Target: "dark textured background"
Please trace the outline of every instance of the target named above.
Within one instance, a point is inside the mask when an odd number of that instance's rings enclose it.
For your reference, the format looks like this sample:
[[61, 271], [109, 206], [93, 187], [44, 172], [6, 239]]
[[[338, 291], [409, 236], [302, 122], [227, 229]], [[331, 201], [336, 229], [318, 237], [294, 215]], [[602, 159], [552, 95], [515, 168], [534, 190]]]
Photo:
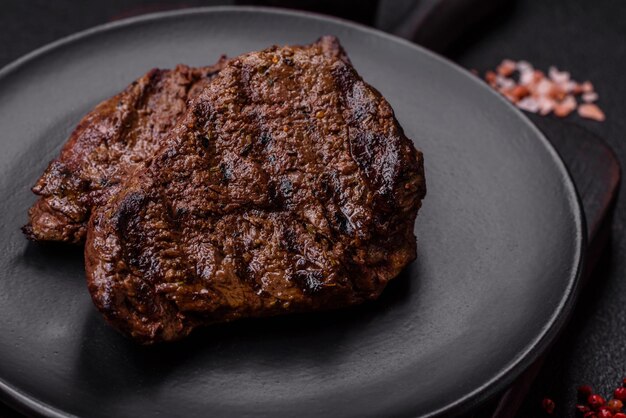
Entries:
[[[525, 59], [544, 71], [550, 64], [569, 71], [576, 80], [592, 80], [600, 97], [599, 104], [608, 116], [604, 123], [581, 120], [571, 115], [568, 120], [579, 124], [604, 138], [614, 149], [621, 163], [626, 162], [626, 82], [624, 78], [626, 67], [626, 2], [619, 0], [520, 0], [503, 2], [503, 8], [489, 20], [475, 26], [443, 53], [463, 66], [483, 72], [496, 66], [502, 58]], [[570, 325], [549, 356], [544, 368], [522, 408], [520, 417], [537, 417], [542, 415], [539, 404], [543, 396], [551, 396], [557, 403], [556, 417], [574, 416], [575, 386], [588, 383], [606, 396], [626, 375], [626, 249], [625, 213], [626, 196], [622, 195], [618, 201], [612, 231], [612, 242], [582, 296]], [[86, 1], [56, 0], [1, 0], [0, 5], [0, 67], [36, 48], [77, 31], [116, 19], [149, 12], [177, 8], [234, 3], [230, 1], [172, 0], [168, 1], [130, 0]], [[376, 1], [368, 0], [359, 2], [353, 1], [354, 6], [340, 7], [340, 14], [390, 30], [414, 0], [379, 0], [377, 15], [373, 6]], [[294, 7], [316, 7], [325, 10], [337, 9], [338, 1], [316, 1], [292, 1]], [[0, 418], [17, 416], [0, 406]]]
[[[526, 59], [542, 70], [551, 65], [570, 71], [576, 80], [592, 80], [600, 97], [599, 104], [607, 113], [607, 120], [603, 123], [584, 121], [576, 117], [569, 118], [602, 137], [613, 147], [623, 168], [626, 160], [626, 81], [623, 74], [626, 69], [626, 3], [616, 1], [554, 0], [546, 1], [529, 0], [516, 2], [508, 11], [485, 28], [478, 29], [448, 54], [466, 68], [475, 68], [482, 72], [495, 66], [503, 58]], [[576, 401], [576, 386], [588, 383], [607, 397], [626, 374], [626, 233], [625, 229], [626, 214], [624, 210], [626, 196], [622, 193], [618, 199], [612, 231], [611, 245], [582, 295], [573, 319], [564, 336], [554, 349], [522, 409], [521, 416], [526, 417], [542, 416], [538, 406], [543, 396], [548, 395], [557, 402], [557, 416], [574, 416], [573, 407]]]

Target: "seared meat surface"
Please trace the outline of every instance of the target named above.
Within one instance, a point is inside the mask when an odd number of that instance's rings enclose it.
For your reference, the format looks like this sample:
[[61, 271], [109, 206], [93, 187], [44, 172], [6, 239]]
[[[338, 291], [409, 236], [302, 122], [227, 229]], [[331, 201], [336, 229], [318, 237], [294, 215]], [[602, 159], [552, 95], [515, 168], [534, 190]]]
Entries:
[[179, 65], [173, 70], [152, 70], [131, 84], [121, 93], [101, 103], [82, 119], [62, 149], [59, 157], [51, 162], [32, 190], [40, 197], [29, 211], [29, 222], [22, 230], [32, 240], [80, 243], [84, 240], [87, 222], [93, 207], [102, 204], [119, 190], [120, 183], [143, 161], [154, 153], [165, 136], [185, 112], [187, 108], [187, 101], [198, 95], [205, 85], [219, 70], [224, 63], [224, 58], [214, 66], [195, 68]]
[[275, 47], [241, 56], [228, 62], [195, 101], [153, 158], [124, 184], [124, 188], [104, 206], [97, 207], [89, 225], [85, 250], [88, 286], [95, 304], [113, 326], [142, 343], [180, 339], [197, 326], [243, 318], [344, 307], [377, 298], [386, 286], [417, 255], [413, 224], [426, 190], [422, 155], [403, 133], [388, 102], [356, 73], [335, 37], [325, 37], [310, 46]]

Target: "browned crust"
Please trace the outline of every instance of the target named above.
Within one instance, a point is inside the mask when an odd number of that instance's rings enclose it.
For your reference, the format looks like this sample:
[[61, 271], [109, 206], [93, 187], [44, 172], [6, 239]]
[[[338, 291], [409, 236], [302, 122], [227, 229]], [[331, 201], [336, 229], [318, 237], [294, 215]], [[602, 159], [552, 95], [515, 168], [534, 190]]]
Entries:
[[159, 151], [109, 203], [97, 209], [90, 222], [85, 250], [87, 278], [92, 298], [109, 323], [143, 344], [180, 339], [197, 326], [243, 318], [343, 307], [377, 298], [390, 280], [416, 257], [416, 245], [412, 226], [426, 191], [422, 155], [404, 134], [386, 100], [357, 75], [335, 37], [325, 37], [310, 46], [273, 48], [240, 56], [227, 64], [199, 97]]

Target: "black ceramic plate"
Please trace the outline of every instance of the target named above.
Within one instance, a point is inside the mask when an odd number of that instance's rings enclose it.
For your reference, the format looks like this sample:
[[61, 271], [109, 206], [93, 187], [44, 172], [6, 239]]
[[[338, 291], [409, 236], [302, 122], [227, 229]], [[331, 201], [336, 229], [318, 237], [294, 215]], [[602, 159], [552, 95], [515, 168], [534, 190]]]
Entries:
[[[561, 161], [544, 138], [525, 118], [473, 76], [438, 57], [404, 41], [356, 25], [316, 16], [269, 10], [221, 8], [160, 14], [112, 24], [76, 35], [31, 54], [0, 72], [0, 210], [3, 216], [0, 261], [0, 385], [3, 399], [32, 414], [48, 416], [122, 417], [271, 416], [422, 416], [465, 410], [506, 385], [546, 347], [564, 321], [574, 297], [584, 243], [584, 226], [575, 190]], [[83, 114], [99, 101], [114, 94], [153, 66], [170, 67], [180, 62], [196, 65], [212, 63], [223, 52], [231, 56], [275, 44], [310, 43], [323, 34], [337, 34], [361, 75], [388, 98], [407, 134], [425, 154], [428, 195], [417, 220], [418, 260], [390, 285], [379, 301], [350, 310], [242, 322], [208, 328], [179, 343], [142, 349], [108, 327], [93, 307], [85, 286], [81, 249], [59, 246], [42, 246], [27, 242], [19, 230], [34, 199], [29, 189]]]

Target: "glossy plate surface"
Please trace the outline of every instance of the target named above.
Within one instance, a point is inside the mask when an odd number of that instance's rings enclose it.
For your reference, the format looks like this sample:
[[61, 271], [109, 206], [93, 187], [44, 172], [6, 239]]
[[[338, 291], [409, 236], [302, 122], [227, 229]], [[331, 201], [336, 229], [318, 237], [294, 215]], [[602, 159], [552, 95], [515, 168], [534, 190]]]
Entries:
[[[584, 246], [584, 223], [574, 188], [562, 163], [545, 139], [524, 117], [474, 77], [442, 59], [401, 40], [352, 24], [311, 15], [255, 9], [217, 8], [152, 15], [97, 28], [56, 43], [24, 58], [0, 71], [0, 210], [2, 214], [0, 260], [0, 396], [32, 414], [51, 416], [119, 417], [270, 416], [420, 416], [463, 411], [506, 385], [546, 347], [564, 321], [573, 302]], [[27, 242], [19, 230], [35, 197], [28, 191], [84, 113], [153, 67], [171, 67], [180, 62], [200, 66], [214, 62], [222, 52], [231, 56], [277, 44], [308, 43], [325, 34], [337, 34], [360, 74], [389, 100], [407, 134], [425, 154], [428, 193], [416, 225], [419, 259], [391, 284], [378, 302], [345, 311], [248, 321], [208, 328], [177, 344], [142, 349], [107, 327], [93, 306], [85, 285], [81, 249], [62, 246], [42, 246]]]

